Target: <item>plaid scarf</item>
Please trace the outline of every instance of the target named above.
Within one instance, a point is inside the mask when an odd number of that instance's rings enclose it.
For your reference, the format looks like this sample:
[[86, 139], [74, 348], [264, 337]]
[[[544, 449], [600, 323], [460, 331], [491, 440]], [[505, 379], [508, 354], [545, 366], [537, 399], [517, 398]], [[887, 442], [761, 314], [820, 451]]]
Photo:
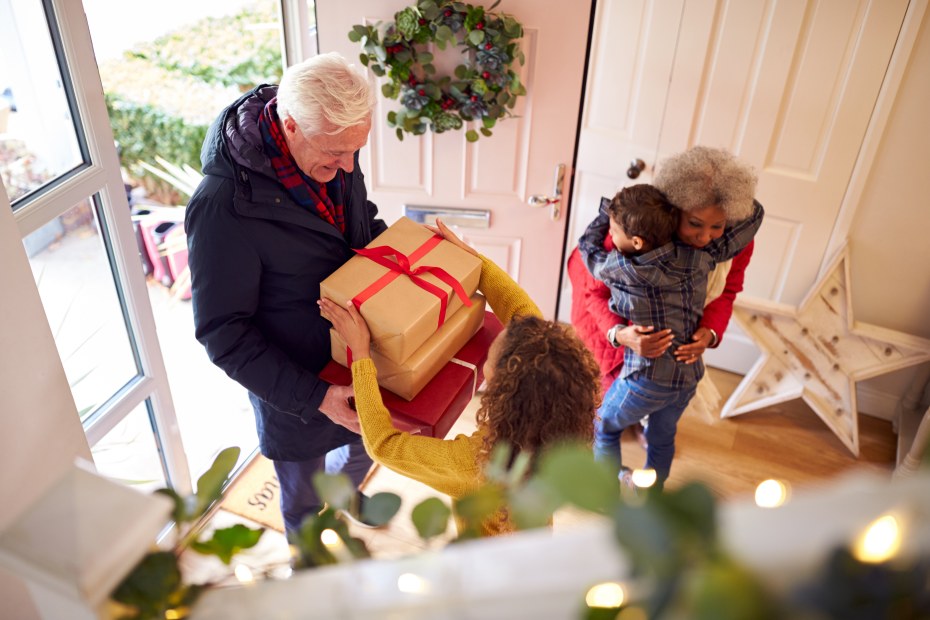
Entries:
[[340, 169], [332, 181], [322, 184], [312, 179], [299, 168], [290, 152], [280, 127], [276, 106], [276, 97], [267, 103], [257, 122], [262, 135], [266, 153], [270, 156], [272, 166], [278, 179], [296, 203], [318, 213], [323, 219], [337, 228], [341, 233], [345, 234], [344, 195], [344, 172]]

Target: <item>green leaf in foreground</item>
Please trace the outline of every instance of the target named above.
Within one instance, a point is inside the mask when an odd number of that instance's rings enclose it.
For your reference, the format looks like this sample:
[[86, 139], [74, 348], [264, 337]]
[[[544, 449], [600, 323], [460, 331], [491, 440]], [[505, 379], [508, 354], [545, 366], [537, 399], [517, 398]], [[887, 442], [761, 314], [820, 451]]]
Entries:
[[233, 556], [240, 551], [255, 546], [264, 533], [264, 529], [251, 529], [239, 523], [228, 528], [215, 530], [211, 538], [205, 541], [194, 541], [191, 545], [191, 549], [204, 555], [215, 555], [225, 564], [229, 564]]

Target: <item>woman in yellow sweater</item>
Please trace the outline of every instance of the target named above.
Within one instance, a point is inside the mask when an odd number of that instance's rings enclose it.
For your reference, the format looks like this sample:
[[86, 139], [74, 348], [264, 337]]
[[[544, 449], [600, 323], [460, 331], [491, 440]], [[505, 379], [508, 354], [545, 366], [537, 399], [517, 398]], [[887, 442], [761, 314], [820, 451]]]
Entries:
[[[516, 282], [486, 257], [479, 256], [483, 262], [479, 287], [505, 329], [493, 340], [484, 369], [486, 385], [477, 415], [477, 430], [471, 435], [445, 439], [418, 436], [396, 429], [382, 401], [376, 378], [376, 369], [370, 357], [370, 334], [366, 323], [351, 302], [346, 309], [325, 298], [319, 301], [322, 316], [330, 321], [353, 352], [352, 373], [356, 407], [365, 448], [374, 460], [403, 475], [417, 480], [456, 499], [482, 486], [484, 468], [494, 447], [500, 442], [535, 456], [548, 445], [569, 441], [592, 442], [594, 418], [600, 399], [599, 368], [589, 352], [567, 327], [542, 319], [540, 310]], [[484, 524], [484, 533], [488, 536], [512, 531], [512, 525], [502, 513]], [[478, 255], [438, 220], [435, 232], [472, 254]]]

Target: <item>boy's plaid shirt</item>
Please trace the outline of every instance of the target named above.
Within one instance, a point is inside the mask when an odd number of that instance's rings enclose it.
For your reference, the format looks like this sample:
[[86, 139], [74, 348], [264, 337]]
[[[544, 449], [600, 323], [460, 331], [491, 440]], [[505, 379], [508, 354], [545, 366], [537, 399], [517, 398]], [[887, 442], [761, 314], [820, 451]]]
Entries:
[[734, 257], [751, 241], [761, 224], [764, 214], [762, 206], [756, 201], [751, 217], [726, 228], [723, 235], [699, 250], [676, 240], [639, 256], [627, 257], [617, 250], [607, 252], [602, 245], [609, 229], [608, 199], [603, 197], [598, 215], [579, 240], [579, 248], [588, 269], [594, 277], [604, 282], [611, 290], [610, 309], [635, 325], [654, 326], [656, 330], [671, 328], [674, 338], [672, 346], [660, 357], [651, 359], [640, 356], [629, 348], [624, 350], [624, 362], [620, 377], [624, 378], [635, 372], [641, 372], [643, 377], [674, 390], [695, 385], [704, 374], [703, 361], [699, 359], [693, 365], [675, 361], [674, 350], [687, 343], [699, 326], [706, 297], [708, 274], [718, 263]]

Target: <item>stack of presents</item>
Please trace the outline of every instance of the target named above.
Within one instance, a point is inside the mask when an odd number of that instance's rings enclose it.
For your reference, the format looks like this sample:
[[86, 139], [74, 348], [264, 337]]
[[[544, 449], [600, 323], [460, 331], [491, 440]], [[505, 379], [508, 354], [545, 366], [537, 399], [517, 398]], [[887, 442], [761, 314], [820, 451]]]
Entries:
[[[172, 295], [184, 299], [190, 299], [190, 276], [187, 266], [187, 241], [183, 223], [184, 209], [159, 209], [133, 208], [132, 213], [133, 226], [143, 268], [144, 274], [170, 289]], [[176, 211], [178, 216], [172, 217], [171, 211]]]
[[[407, 218], [401, 218], [328, 278], [321, 283], [321, 296], [344, 306], [352, 299], [368, 324], [372, 339], [371, 356], [376, 367], [384, 403], [400, 426], [428, 436], [444, 437], [483, 381], [482, 369], [490, 344], [502, 328], [492, 313], [486, 311], [485, 299], [477, 291], [481, 270], [479, 259]], [[333, 385], [351, 384], [351, 352], [335, 330], [330, 330], [332, 360], [319, 375]]]

